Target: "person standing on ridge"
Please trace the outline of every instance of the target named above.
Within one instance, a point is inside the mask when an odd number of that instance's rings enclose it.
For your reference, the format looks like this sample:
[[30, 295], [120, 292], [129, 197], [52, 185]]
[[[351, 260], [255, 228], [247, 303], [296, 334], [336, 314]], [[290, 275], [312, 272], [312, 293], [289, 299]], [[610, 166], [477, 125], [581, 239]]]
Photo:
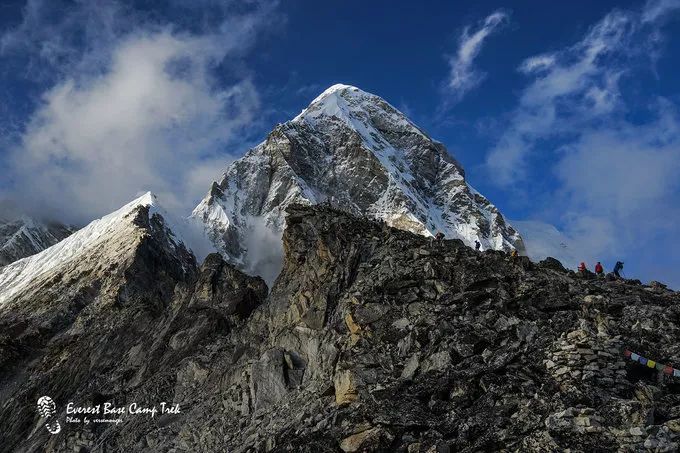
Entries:
[[480, 242], [477, 240], [475, 240], [475, 250], [479, 251], [481, 246]]
[[430, 245], [431, 247], [435, 245], [440, 245], [444, 237], [444, 235], [442, 232], [438, 231], [434, 236], [430, 238]]
[[604, 271], [603, 267], [599, 261], [598, 261], [596, 265], [595, 266], [595, 272], [598, 277], [600, 277], [604, 275]]
[[618, 278], [622, 278], [621, 277], [619, 273], [623, 268], [624, 263], [620, 261], [617, 261], [614, 267], [613, 271], [614, 275]]
[[577, 268], [579, 273], [584, 274], [586, 274], [585, 273], [587, 269], [585, 263], [586, 262], [581, 262]]

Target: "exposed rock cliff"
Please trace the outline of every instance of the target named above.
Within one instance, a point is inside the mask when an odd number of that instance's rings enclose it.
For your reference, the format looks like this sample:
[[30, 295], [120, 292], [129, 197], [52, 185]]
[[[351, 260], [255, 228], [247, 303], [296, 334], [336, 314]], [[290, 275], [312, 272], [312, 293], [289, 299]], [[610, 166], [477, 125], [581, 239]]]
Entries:
[[[267, 298], [263, 281], [245, 276], [214, 254], [198, 270], [190, 257], [180, 260], [168, 249], [165, 235], [154, 234], [141, 207], [131, 232], [137, 238], [126, 259], [63, 276], [31, 295], [31, 313], [21, 307], [30, 302], [19, 295], [0, 310], [2, 364], [0, 368], [0, 444], [22, 451], [170, 451], [401, 451], [405, 452], [510, 450], [515, 451], [615, 451], [619, 449], [676, 449], [680, 426], [680, 398], [677, 379], [624, 358], [625, 347], [663, 363], [680, 364], [680, 348], [677, 344], [680, 295], [657, 285], [581, 278], [550, 260], [538, 264], [497, 251], [477, 252], [454, 239], [435, 247], [424, 237], [327, 208], [292, 205], [284, 234], [284, 267]], [[45, 393], [63, 407], [69, 400], [81, 405], [110, 401], [117, 406], [171, 402], [180, 404], [181, 413], [151, 417], [124, 416], [120, 424], [65, 425], [61, 434], [49, 435], [33, 408], [36, 400]]]

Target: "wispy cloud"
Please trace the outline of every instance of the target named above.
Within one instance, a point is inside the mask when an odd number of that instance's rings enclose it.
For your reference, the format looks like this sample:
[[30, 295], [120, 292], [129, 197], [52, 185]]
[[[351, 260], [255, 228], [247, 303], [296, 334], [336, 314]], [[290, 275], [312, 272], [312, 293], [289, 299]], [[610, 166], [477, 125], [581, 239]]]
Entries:
[[541, 139], [560, 137], [577, 133], [576, 137], [587, 131], [607, 127], [602, 122], [621, 119], [627, 111], [621, 95], [621, 80], [645, 62], [657, 47], [659, 34], [659, 22], [650, 22], [652, 17], [663, 19], [677, 2], [662, 0], [648, 2], [643, 10], [635, 12], [613, 11], [592, 27], [581, 41], [567, 48], [546, 54], [530, 57], [520, 64], [519, 71], [534, 79], [521, 93], [518, 106], [512, 114], [510, 123], [487, 159], [487, 164], [497, 182], [503, 185], [509, 185], [525, 177], [525, 164], [534, 154], [547, 152], [546, 148], [536, 149]]
[[482, 49], [485, 40], [510, 20], [506, 12], [498, 10], [487, 17], [474, 28], [470, 25], [464, 28], [459, 39], [457, 52], [449, 58], [450, 73], [446, 83], [446, 90], [451, 97], [451, 102], [458, 102], [470, 91], [478, 86], [485, 79], [486, 73], [474, 67], [474, 61]]
[[648, 0], [643, 11], [642, 21], [647, 23], [663, 21], [667, 19], [669, 14], [676, 14], [680, 9], [680, 0]]
[[512, 121], [487, 159], [487, 164], [499, 183], [507, 185], [524, 177], [526, 160], [534, 150], [534, 146], [539, 139], [559, 135], [567, 131], [583, 128], [597, 119], [611, 114], [617, 107], [620, 99], [618, 82], [624, 68], [623, 63], [633, 57], [640, 47], [628, 45], [639, 24], [639, 17], [614, 11], [593, 27], [581, 41], [566, 49], [552, 53], [528, 58], [519, 67], [520, 71], [535, 78], [521, 93], [518, 106], [512, 115]]
[[[641, 260], [652, 249], [650, 240], [672, 241], [679, 231], [680, 210], [676, 207], [680, 201], [680, 184], [676, 175], [680, 169], [680, 111], [675, 103], [660, 96], [650, 98], [646, 104], [631, 105], [626, 84], [645, 72], [651, 74], [660, 49], [663, 22], [680, 9], [680, 1], [648, 1], [641, 10], [633, 11], [614, 10], [591, 28], [580, 41], [566, 48], [526, 59], [517, 69], [532, 79], [521, 93], [518, 105], [497, 144], [488, 155], [486, 163], [489, 173], [499, 185], [522, 192], [528, 188], [538, 167], [545, 173], [545, 162], [552, 162], [557, 189], [548, 196], [551, 205], [560, 207], [552, 211], [563, 225], [568, 236], [586, 245], [590, 258], [637, 252]], [[645, 114], [630, 117], [633, 110]]]
[[[116, 2], [97, 2], [96, 8], [86, 1], [65, 9], [57, 22], [51, 22], [53, 3], [31, 0], [26, 6], [23, 23], [0, 38], [3, 56], [8, 58], [18, 53], [27, 55], [24, 62], [31, 73], [42, 78], [41, 67], [56, 75], [25, 125], [18, 141], [6, 157], [6, 165], [14, 180], [11, 196], [35, 210], [57, 213], [66, 221], [82, 222], [112, 210], [143, 190], [156, 191], [168, 206], [186, 212], [224, 167], [229, 158], [225, 148], [240, 136], [259, 111], [259, 93], [240, 60], [273, 19], [275, 2], [251, 2], [234, 9], [230, 2], [202, 1], [200, 5], [176, 1], [172, 3], [178, 14], [171, 19], [127, 10]], [[186, 16], [207, 15], [209, 19], [182, 22]], [[218, 78], [217, 68], [222, 74], [229, 73], [229, 82]]]

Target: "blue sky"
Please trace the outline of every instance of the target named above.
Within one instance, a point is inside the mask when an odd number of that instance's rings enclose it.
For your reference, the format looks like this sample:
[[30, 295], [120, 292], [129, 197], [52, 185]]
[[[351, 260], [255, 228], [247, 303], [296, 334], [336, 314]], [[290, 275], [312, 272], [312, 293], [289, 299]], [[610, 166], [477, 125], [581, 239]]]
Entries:
[[351, 84], [384, 97], [446, 146], [466, 168], [469, 182], [494, 202], [509, 219], [540, 221], [560, 228], [576, 254], [591, 264], [598, 258], [609, 268], [619, 258], [626, 262], [626, 274], [646, 280], [656, 278], [680, 288], [680, 80], [680, 0], [571, 2], [403, 2], [219, 1], [211, 0], [152, 2], [30, 0], [0, 3], [0, 171], [0, 198], [11, 199], [24, 208], [81, 223], [114, 209], [142, 190], [153, 190], [179, 212], [193, 205], [228, 162], [259, 141], [278, 123], [291, 118], [327, 87], [335, 83]]

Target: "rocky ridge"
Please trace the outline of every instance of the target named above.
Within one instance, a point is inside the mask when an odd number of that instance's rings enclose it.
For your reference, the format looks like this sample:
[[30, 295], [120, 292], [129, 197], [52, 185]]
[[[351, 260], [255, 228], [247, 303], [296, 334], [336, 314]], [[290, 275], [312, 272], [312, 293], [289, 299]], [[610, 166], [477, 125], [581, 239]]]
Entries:
[[[680, 348], [677, 344], [680, 294], [656, 285], [582, 278], [550, 259], [538, 264], [497, 251], [476, 252], [457, 239], [433, 247], [424, 237], [329, 208], [290, 205], [284, 238], [284, 267], [269, 293], [262, 280], [244, 275], [214, 253], [198, 268], [191, 254], [181, 253], [159, 216], [149, 216], [147, 206], [134, 207], [126, 217], [125, 252], [116, 251], [116, 260], [102, 260], [112, 243], [46, 282], [0, 306], [0, 444], [16, 451], [405, 451], [609, 451], [622, 450], [675, 451], [680, 433], [680, 395], [676, 379], [623, 358], [624, 347], [664, 363], [680, 364]], [[181, 413], [156, 417], [124, 417], [119, 425], [64, 425], [64, 432], [50, 437], [34, 409], [35, 401], [46, 393], [62, 406], [69, 400], [81, 405], [110, 402], [118, 406], [166, 401], [180, 404]]]

